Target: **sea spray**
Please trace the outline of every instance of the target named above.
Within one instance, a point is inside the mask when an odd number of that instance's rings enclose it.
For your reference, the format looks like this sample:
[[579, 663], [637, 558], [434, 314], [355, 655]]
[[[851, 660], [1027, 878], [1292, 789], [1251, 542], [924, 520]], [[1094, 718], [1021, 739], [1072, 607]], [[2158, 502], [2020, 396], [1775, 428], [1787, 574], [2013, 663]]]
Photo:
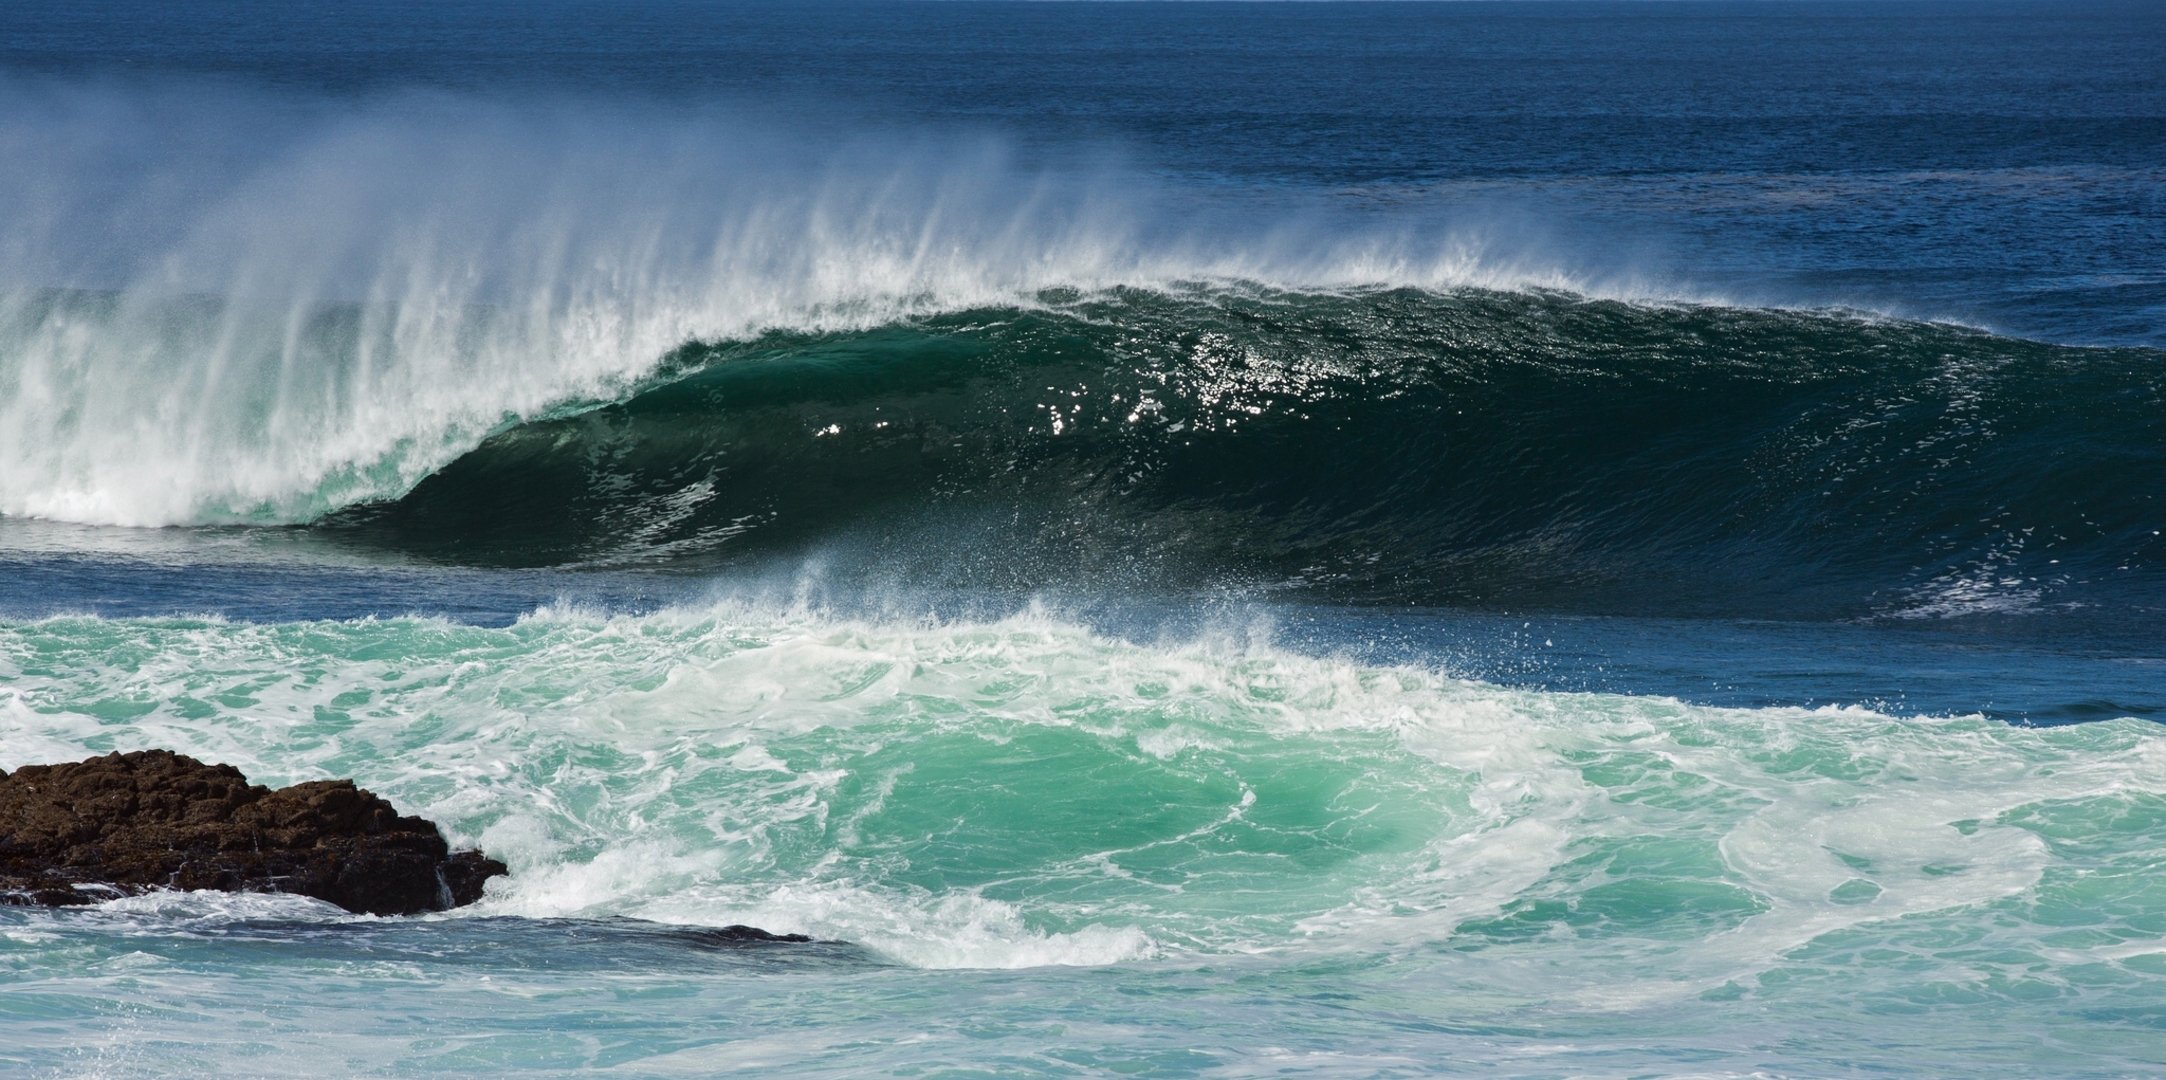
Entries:
[[650, 116], [634, 102], [524, 101], [409, 94], [350, 104], [273, 102], [226, 87], [57, 84], [9, 78], [0, 97], [19, 103], [0, 138], [19, 149], [0, 170], [0, 205], [15, 221], [0, 308], [0, 513], [120, 525], [302, 521], [351, 502], [395, 496], [496, 429], [561, 408], [621, 396], [685, 343], [751, 338], [766, 330], [844, 330], [989, 303], [1031, 303], [1041, 291], [1237, 279], [1308, 285], [1597, 286], [1527, 252], [1495, 251], [1479, 230], [1388, 225], [1333, 232], [1313, 221], [1176, 214], [1157, 184], [1114, 167], [1057, 174], [1016, 164], [999, 141], [984, 136], [856, 134], [808, 149], [777, 122], [712, 108]]

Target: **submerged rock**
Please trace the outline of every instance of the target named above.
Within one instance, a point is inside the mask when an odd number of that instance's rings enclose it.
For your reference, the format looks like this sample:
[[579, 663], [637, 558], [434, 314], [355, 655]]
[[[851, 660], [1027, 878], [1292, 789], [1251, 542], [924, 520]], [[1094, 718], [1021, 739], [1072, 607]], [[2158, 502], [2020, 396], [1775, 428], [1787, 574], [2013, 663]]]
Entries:
[[685, 928], [677, 931], [676, 936], [687, 943], [704, 948], [728, 948], [751, 944], [784, 943], [811, 943], [814, 939], [807, 935], [798, 933], [778, 934], [755, 927], [739, 924], [732, 924], [717, 928]]
[[109, 754], [76, 763], [25, 767], [0, 775], [0, 903], [65, 906], [160, 889], [278, 892], [310, 896], [358, 913], [400, 916], [464, 905], [479, 899], [486, 879], [507, 872], [505, 865], [476, 851], [451, 852], [434, 823], [400, 814], [387, 801], [345, 780], [307, 782], [274, 791], [248, 782], [240, 770], [161, 750]]

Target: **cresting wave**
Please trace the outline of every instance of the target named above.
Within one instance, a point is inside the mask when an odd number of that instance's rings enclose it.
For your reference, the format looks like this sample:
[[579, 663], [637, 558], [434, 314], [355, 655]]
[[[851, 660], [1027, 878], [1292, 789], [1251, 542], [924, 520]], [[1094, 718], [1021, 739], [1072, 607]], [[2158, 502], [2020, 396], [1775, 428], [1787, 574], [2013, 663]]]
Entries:
[[[435, 414], [433, 435], [403, 434], [388, 457], [310, 477], [306, 450], [349, 455], [335, 437], [270, 421], [203, 436], [239, 438], [237, 476], [297, 487], [256, 509], [271, 521], [307, 508], [330, 541], [479, 566], [714, 565], [813, 554], [846, 574], [994, 589], [1258, 587], [1374, 603], [1466, 603], [1620, 611], [1841, 617], [2036, 612], [2089, 604], [2158, 611], [2166, 513], [2166, 358], [2144, 350], [2070, 349], [1937, 325], [1821, 313], [1598, 301], [1570, 293], [1366, 288], [1325, 291], [1194, 285], [1154, 289], [1040, 290], [1028, 302], [890, 318], [865, 328], [781, 331], [673, 349], [607, 398], [532, 400], [532, 420], [506, 407], [492, 435]], [[188, 499], [188, 482], [160, 471], [203, 464], [144, 453], [174, 432], [141, 425], [92, 446], [147, 499]], [[64, 438], [29, 446], [27, 414], [15, 448], [18, 486], [71, 477]], [[26, 321], [47, 327], [101, 317], [113, 299], [54, 294]], [[366, 337], [366, 315], [351, 310], [305, 331], [347, 345]], [[84, 410], [54, 406], [50, 415], [79, 424]]]
[[529, 423], [491, 437], [393, 502], [329, 517], [320, 530], [351, 542], [482, 564], [691, 563], [813, 552], [845, 570], [966, 587], [1268, 587], [1378, 603], [1459, 603], [1823, 615], [2043, 610], [2107, 596], [2124, 605], [2155, 601], [2166, 500], [2166, 366], [2151, 352], [2066, 349], [1940, 326], [1812, 313], [1600, 302], [1569, 294], [1367, 289], [1326, 292], [1221, 288], [1041, 294], [1032, 306], [970, 309], [851, 332], [791, 333], [677, 350], [650, 387], [614, 404]]
[[0, 201], [12, 218], [0, 288], [0, 515], [119, 525], [310, 523], [328, 541], [476, 565], [710, 565], [778, 554], [968, 587], [1286, 588], [1364, 602], [1524, 605], [1663, 613], [1941, 616], [2106, 605], [2158, 614], [2166, 559], [2166, 358], [2151, 349], [2065, 349], [1932, 323], [1647, 300], [1653, 289], [1505, 241], [1476, 222], [1288, 213], [1267, 230], [1191, 205], [1120, 168], [1032, 170], [987, 140], [833, 138], [816, 148], [725, 111], [658, 120], [596, 101], [513, 107], [425, 96], [293, 105], [195, 87], [164, 99], [135, 89], [12, 82], [0, 97], [26, 105], [0, 131]]
[[[1293, 654], [1239, 633], [1144, 647], [1098, 636], [1041, 610], [989, 622], [880, 622], [725, 603], [634, 617], [552, 609], [494, 630], [430, 619], [249, 625], [197, 620], [56, 619], [0, 625], [1, 768], [87, 747], [162, 745], [234, 763], [272, 783], [347, 774], [510, 858], [516, 871], [465, 917], [635, 917], [692, 926], [747, 922], [859, 943], [891, 962], [928, 967], [1001, 967], [1277, 954], [1401, 956], [1457, 966], [1510, 1000], [1530, 988], [1596, 1010], [1691, 998], [1787, 1002], [1855, 992], [1857, 949], [1901, 954], [1867, 991], [1893, 1001], [1955, 983], [1983, 996], [2049, 993], [2025, 957], [2050, 955], [2059, 974], [2131, 962], [2120, 983], [2056, 982], [2065, 995], [2155, 992], [2155, 829], [2166, 813], [2166, 739], [2134, 719], [2037, 730], [1977, 718], [1895, 719], [1856, 709], [1716, 709], [1656, 698], [1513, 691], [1407, 667], [1373, 667]], [[333, 919], [337, 912], [180, 897], [115, 904], [105, 918]]]
[[492, 432], [576, 403], [615, 400], [643, 382], [668, 353], [690, 341], [748, 340], [765, 332], [870, 329], [921, 314], [1032, 301], [1044, 289], [1158, 285], [1187, 280], [1254, 280], [1317, 288], [1364, 284], [1596, 287], [1561, 263], [1506, 249], [1478, 228], [1396, 221], [1358, 227], [1281, 205], [1257, 220], [1190, 205], [1098, 154], [1059, 170], [1021, 165], [997, 139], [950, 134], [867, 135], [804, 118], [752, 119], [726, 108], [646, 110], [639, 101], [531, 100], [517, 104], [419, 94], [356, 100], [283, 99], [195, 83], [88, 85], [0, 79], [0, 205], [11, 225], [0, 245], [0, 513], [112, 525], [303, 522], [348, 504], [397, 496]]

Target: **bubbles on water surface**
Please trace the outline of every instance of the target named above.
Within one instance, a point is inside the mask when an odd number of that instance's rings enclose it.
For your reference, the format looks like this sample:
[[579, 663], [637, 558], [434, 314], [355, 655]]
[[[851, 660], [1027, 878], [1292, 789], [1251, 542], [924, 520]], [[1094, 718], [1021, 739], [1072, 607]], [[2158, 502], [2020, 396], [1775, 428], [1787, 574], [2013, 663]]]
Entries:
[[306, 624], [58, 619], [6, 627], [9, 738], [2, 767], [51, 756], [50, 747], [168, 746], [239, 766], [265, 784], [348, 775], [513, 864], [474, 916], [633, 917], [694, 925], [745, 923], [860, 943], [899, 963], [939, 967], [1117, 963], [1304, 949], [1481, 955], [1485, 971], [1559, 962], [1608, 974], [1587, 1005], [1748, 985], [1832, 940], [1943, 913], [2020, 912], [2069, 873], [2107, 878], [2141, 872], [2141, 853], [2085, 854], [2032, 824], [2040, 812], [2093, 808], [2109, 831], [2125, 798], [2161, 799], [2161, 743], [2138, 721], [2032, 730], [1980, 719], [1894, 719], [1858, 710], [1712, 709], [1661, 699], [1506, 690], [1417, 668], [1378, 668], [1219, 640], [1141, 647], [1041, 614], [989, 622], [862, 621], [723, 604], [630, 617], [547, 611], [500, 630], [422, 619]]

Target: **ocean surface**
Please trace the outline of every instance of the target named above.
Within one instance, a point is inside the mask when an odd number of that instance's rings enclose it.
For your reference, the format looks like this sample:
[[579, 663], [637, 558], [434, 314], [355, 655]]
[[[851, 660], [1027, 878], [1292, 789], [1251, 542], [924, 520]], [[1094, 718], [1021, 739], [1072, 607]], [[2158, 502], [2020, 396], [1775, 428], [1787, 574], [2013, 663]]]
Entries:
[[[12, 0], [0, 20], [0, 769], [156, 746], [236, 765], [261, 784], [347, 776], [512, 865], [478, 906], [424, 918], [357, 918], [305, 898], [170, 892], [62, 912], [0, 907], [0, 1073], [39, 1076], [799, 1075], [804, 1076], [2135, 1076], [2166, 1068], [2166, 6], [2133, 0], [1776, 0], [1206, 4]], [[755, 947], [712, 932], [740, 922], [820, 940]]]

